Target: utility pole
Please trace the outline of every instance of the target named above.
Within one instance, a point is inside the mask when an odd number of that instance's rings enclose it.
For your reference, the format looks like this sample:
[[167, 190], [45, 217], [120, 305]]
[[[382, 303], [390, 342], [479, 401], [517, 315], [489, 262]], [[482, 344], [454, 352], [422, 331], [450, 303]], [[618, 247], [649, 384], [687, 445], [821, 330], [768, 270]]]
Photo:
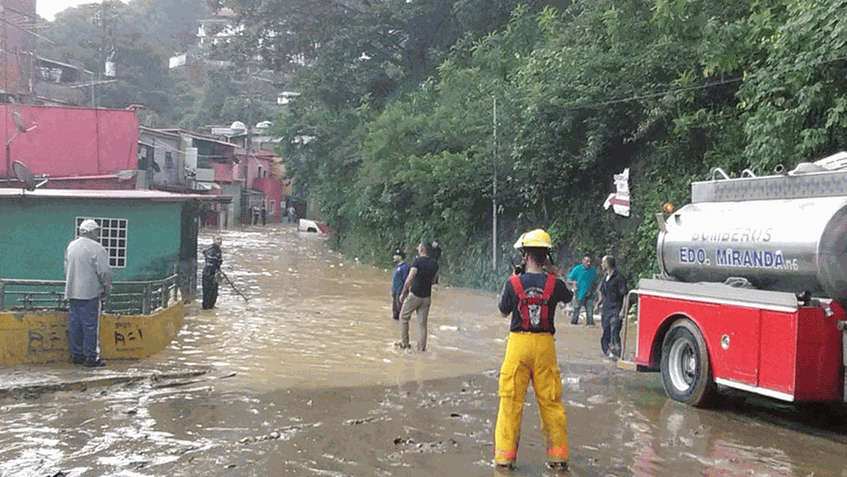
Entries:
[[494, 140], [493, 157], [493, 168], [492, 208], [492, 267], [495, 272], [497, 268], [497, 184], [498, 147], [497, 128], [497, 107], [496, 96], [493, 99], [493, 136]]
[[[4, 94], [9, 92], [8, 77], [8, 69], [9, 63], [8, 58], [7, 29], [5, 17], [6, 15], [4, 2], [0, 0], [0, 15], [2, 15], [2, 30], [3, 28], [2, 37], [2, 43], [0, 43], [0, 49], [2, 49], [2, 62], [4, 79], [3, 90]], [[7, 171], [7, 175], [9, 175], [9, 171]]]

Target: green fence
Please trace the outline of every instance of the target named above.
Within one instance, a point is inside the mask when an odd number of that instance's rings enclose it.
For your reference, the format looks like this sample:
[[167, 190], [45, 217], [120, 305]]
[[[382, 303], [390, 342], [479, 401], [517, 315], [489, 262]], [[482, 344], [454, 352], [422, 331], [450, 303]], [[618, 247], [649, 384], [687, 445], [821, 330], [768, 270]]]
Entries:
[[[103, 312], [115, 314], [149, 314], [159, 309], [166, 308], [172, 300], [180, 299], [178, 275], [174, 274], [162, 280], [142, 281], [122, 281], [113, 283], [112, 292], [104, 303]], [[28, 280], [0, 279], [0, 310], [23, 311], [48, 310], [67, 311], [69, 302], [64, 299], [65, 282], [60, 280]]]

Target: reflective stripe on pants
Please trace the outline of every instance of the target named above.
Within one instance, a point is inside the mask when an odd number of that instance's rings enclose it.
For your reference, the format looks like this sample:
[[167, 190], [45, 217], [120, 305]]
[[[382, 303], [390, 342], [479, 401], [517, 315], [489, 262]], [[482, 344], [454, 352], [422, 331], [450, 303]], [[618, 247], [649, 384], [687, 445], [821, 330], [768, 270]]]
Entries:
[[549, 462], [557, 462], [568, 461], [569, 455], [567, 432], [567, 419], [565, 409], [561, 402], [562, 388], [559, 370], [556, 363], [555, 342], [553, 335], [542, 333], [513, 333], [509, 335], [504, 361], [500, 371], [499, 384], [500, 401], [495, 433], [495, 462], [499, 464], [511, 464], [516, 458], [521, 428], [522, 409], [528, 385], [532, 381], [540, 413], [542, 434], [547, 448]]

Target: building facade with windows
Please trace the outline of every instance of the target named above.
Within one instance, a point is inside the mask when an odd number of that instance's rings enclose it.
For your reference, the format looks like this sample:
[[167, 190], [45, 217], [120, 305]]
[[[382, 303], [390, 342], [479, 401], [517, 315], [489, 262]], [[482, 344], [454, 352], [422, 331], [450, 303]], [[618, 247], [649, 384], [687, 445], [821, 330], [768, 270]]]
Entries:
[[138, 184], [140, 188], [153, 188], [177, 191], [183, 191], [191, 189], [190, 182], [186, 180], [185, 167], [185, 151], [180, 134], [167, 130], [157, 130], [141, 126], [139, 130], [138, 161], [137, 167], [139, 176]]

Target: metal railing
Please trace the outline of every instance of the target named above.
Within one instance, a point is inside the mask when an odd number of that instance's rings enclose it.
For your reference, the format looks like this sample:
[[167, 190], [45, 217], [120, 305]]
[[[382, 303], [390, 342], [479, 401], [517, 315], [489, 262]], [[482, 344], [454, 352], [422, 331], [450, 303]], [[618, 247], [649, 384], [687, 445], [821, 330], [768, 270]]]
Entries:
[[[112, 292], [105, 302], [103, 311], [107, 313], [120, 314], [149, 314], [158, 309], [167, 307], [171, 302], [180, 299], [178, 274], [174, 274], [162, 280], [140, 281], [122, 281], [113, 283]], [[55, 310], [64, 311], [68, 309], [68, 301], [64, 299], [65, 282], [61, 280], [36, 280], [0, 279], [0, 310], [24, 311], [45, 310]]]

